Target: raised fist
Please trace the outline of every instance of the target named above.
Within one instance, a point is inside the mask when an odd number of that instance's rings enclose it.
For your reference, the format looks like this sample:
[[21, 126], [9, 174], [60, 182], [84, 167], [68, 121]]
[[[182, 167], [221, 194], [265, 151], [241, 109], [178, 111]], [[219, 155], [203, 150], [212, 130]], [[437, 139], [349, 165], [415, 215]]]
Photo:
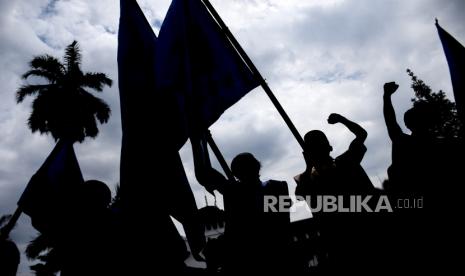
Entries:
[[329, 124], [334, 124], [342, 122], [345, 118], [346, 117], [340, 116], [342, 115], [335, 113], [331, 113], [333, 114], [330, 114], [327, 120]]
[[398, 89], [399, 85], [394, 82], [389, 82], [384, 84], [384, 94], [387, 95], [391, 95]]

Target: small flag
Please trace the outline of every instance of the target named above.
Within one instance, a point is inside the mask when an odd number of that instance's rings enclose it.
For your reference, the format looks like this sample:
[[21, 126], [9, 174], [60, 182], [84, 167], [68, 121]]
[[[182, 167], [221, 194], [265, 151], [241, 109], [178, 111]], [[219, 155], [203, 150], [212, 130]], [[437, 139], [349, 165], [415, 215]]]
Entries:
[[82, 175], [73, 147], [73, 143], [65, 140], [60, 139], [53, 150], [39, 169], [32, 177], [19, 200], [18, 204], [21, 208], [23, 212], [31, 217], [32, 223], [37, 230], [42, 231], [54, 224], [59, 223], [75, 207], [77, 194], [80, 186], [84, 181]]

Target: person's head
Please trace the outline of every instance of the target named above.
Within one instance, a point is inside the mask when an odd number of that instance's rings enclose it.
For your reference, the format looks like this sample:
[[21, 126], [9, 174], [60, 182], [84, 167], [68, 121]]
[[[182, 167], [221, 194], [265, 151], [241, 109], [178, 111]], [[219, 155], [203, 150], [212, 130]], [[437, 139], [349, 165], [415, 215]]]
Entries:
[[412, 131], [412, 133], [422, 133], [420, 134], [427, 133], [431, 128], [433, 123], [433, 113], [432, 115], [433, 110], [425, 103], [420, 102], [415, 104], [411, 109], [407, 110], [404, 114], [404, 120], [406, 127]]
[[231, 168], [233, 175], [241, 181], [247, 181], [254, 180], [259, 178], [259, 173], [261, 166], [260, 162], [250, 153], [241, 153], [234, 158], [231, 163]]
[[309, 155], [312, 160], [317, 162], [325, 159], [329, 157], [332, 150], [332, 148], [326, 136], [322, 131], [318, 130], [310, 130], [304, 137], [304, 142], [305, 152]]
[[82, 199], [85, 204], [90, 208], [95, 209], [99, 209], [101, 210], [107, 208], [111, 201], [111, 192], [108, 186], [104, 183], [100, 181], [96, 180], [88, 180], [83, 183], [82, 188]]

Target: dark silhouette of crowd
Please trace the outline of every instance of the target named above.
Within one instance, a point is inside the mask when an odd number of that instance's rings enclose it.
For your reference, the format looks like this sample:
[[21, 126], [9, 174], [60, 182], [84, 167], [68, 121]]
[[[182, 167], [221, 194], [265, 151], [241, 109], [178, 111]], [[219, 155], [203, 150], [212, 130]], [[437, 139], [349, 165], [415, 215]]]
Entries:
[[[239, 153], [231, 162], [232, 179], [207, 166], [203, 167], [202, 184], [213, 194], [215, 190], [223, 195], [225, 231], [216, 238], [203, 242], [203, 233], [194, 233], [199, 239], [196, 247], [204, 247], [203, 253], [192, 249], [196, 261], [207, 261], [207, 270], [185, 266], [184, 261], [189, 255], [189, 249], [174, 227], [164, 227], [172, 224], [155, 216], [154, 226], [157, 244], [151, 244], [147, 251], [153, 251], [154, 259], [137, 257], [148, 253], [134, 252], [144, 247], [132, 245], [143, 240], [136, 236], [139, 230], [135, 224], [129, 239], [122, 224], [124, 204], [111, 202], [111, 192], [105, 183], [95, 180], [85, 181], [74, 197], [68, 199], [70, 207], [62, 221], [47, 225], [33, 224], [49, 241], [53, 249], [62, 275], [134, 275], [128, 272], [139, 262], [153, 262], [153, 271], [159, 271], [156, 266], [160, 265], [174, 273], [194, 275], [254, 273], [258, 275], [273, 274], [304, 274], [311, 271], [313, 275], [332, 275], [352, 272], [365, 274], [376, 271], [425, 271], [432, 267], [437, 253], [435, 246], [445, 249], [433, 236], [442, 235], [443, 241], [454, 242], [444, 229], [437, 231], [436, 224], [443, 228], [450, 226], [454, 216], [448, 196], [453, 182], [458, 183], [460, 175], [452, 154], [458, 154], [463, 149], [461, 140], [448, 140], [436, 137], [429, 131], [432, 112], [427, 104], [417, 105], [405, 112], [404, 121], [411, 134], [404, 133], [397, 122], [391, 98], [399, 87], [395, 82], [384, 84], [383, 111], [388, 134], [392, 142], [392, 160], [383, 189], [378, 189], [373, 184], [360, 163], [368, 152], [365, 144], [368, 134], [360, 125], [336, 113], [330, 114], [327, 121], [330, 125], [343, 125], [355, 136], [348, 146], [346, 151], [335, 158], [331, 156], [332, 147], [326, 135], [321, 130], [311, 130], [304, 135], [303, 161], [307, 164], [305, 171], [294, 177], [297, 187], [294, 194], [313, 210], [320, 209], [312, 213], [310, 235], [300, 233], [312, 242], [295, 246], [298, 235], [294, 233], [288, 209], [280, 207], [293, 205], [286, 182], [274, 180], [262, 181], [260, 174], [261, 164], [252, 153]], [[19, 260], [19, 251], [12, 241], [1, 239], [0, 244], [0, 275], [15, 275]], [[389, 201], [391, 209], [378, 212], [364, 212], [356, 207], [366, 198], [372, 199], [363, 204], [374, 211], [383, 197]], [[325, 198], [337, 199], [350, 207], [350, 211], [324, 210]], [[421, 203], [417, 208], [399, 208], [398, 204], [405, 201]], [[306, 261], [295, 254], [297, 246], [301, 255], [312, 251], [312, 259]], [[198, 219], [213, 227], [210, 218], [192, 216], [189, 220]], [[269, 202], [278, 202], [274, 210], [265, 208]], [[151, 235], [149, 230], [139, 229], [143, 235]], [[186, 234], [192, 233], [185, 223]], [[148, 195], [144, 206], [150, 205]], [[160, 209], [164, 204], [154, 204]], [[214, 219], [216, 225], [221, 225]]]

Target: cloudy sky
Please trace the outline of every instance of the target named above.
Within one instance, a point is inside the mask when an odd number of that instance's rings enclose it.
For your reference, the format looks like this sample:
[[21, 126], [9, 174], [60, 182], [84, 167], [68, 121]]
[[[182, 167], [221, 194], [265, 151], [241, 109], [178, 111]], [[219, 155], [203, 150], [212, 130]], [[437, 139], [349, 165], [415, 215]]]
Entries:
[[[376, 185], [380, 185], [390, 161], [390, 146], [382, 115], [382, 84], [388, 81], [397, 81], [401, 87], [393, 99], [400, 123], [404, 111], [408, 109], [413, 94], [406, 68], [410, 68], [436, 91], [442, 89], [452, 98], [452, 92], [447, 65], [434, 23], [434, 17], [438, 18], [441, 25], [460, 41], [465, 43], [465, 1], [461, 0], [319, 0], [212, 0], [213, 4], [259, 69], [302, 135], [310, 129], [321, 129], [326, 133], [334, 148], [333, 157], [345, 151], [353, 136], [342, 125], [328, 125], [325, 120], [330, 113], [337, 112], [361, 124], [369, 133], [366, 144], [369, 149], [362, 164]], [[18, 198], [32, 174], [37, 170], [53, 147], [54, 142], [51, 137], [31, 133], [26, 125], [31, 99], [18, 106], [15, 102], [15, 91], [23, 82], [19, 76], [28, 69], [28, 62], [33, 56], [47, 53], [61, 58], [65, 46], [75, 40], [79, 40], [83, 54], [83, 70], [105, 72], [117, 83], [117, 63], [116, 58], [119, 11], [119, 0], [33, 0], [0, 0], [0, 215], [13, 212]], [[287, 180], [292, 193], [295, 187], [292, 177], [305, 169], [299, 146], [261, 88], [257, 88], [225, 113], [211, 129], [212, 133], [228, 162], [238, 153], [248, 151], [254, 153], [262, 163], [262, 177]], [[99, 136], [75, 147], [85, 179], [101, 179], [113, 187], [118, 182], [121, 133], [118, 86], [114, 85], [99, 95], [112, 107], [112, 116], [109, 123], [101, 127]], [[138, 0], [140, 5], [157, 34], [170, 0]], [[205, 206], [204, 192], [193, 177], [190, 147], [185, 145], [181, 152], [199, 207]], [[27, 218], [22, 218], [12, 237], [22, 248], [35, 235]], [[23, 257], [20, 275], [29, 275], [27, 264]]]

